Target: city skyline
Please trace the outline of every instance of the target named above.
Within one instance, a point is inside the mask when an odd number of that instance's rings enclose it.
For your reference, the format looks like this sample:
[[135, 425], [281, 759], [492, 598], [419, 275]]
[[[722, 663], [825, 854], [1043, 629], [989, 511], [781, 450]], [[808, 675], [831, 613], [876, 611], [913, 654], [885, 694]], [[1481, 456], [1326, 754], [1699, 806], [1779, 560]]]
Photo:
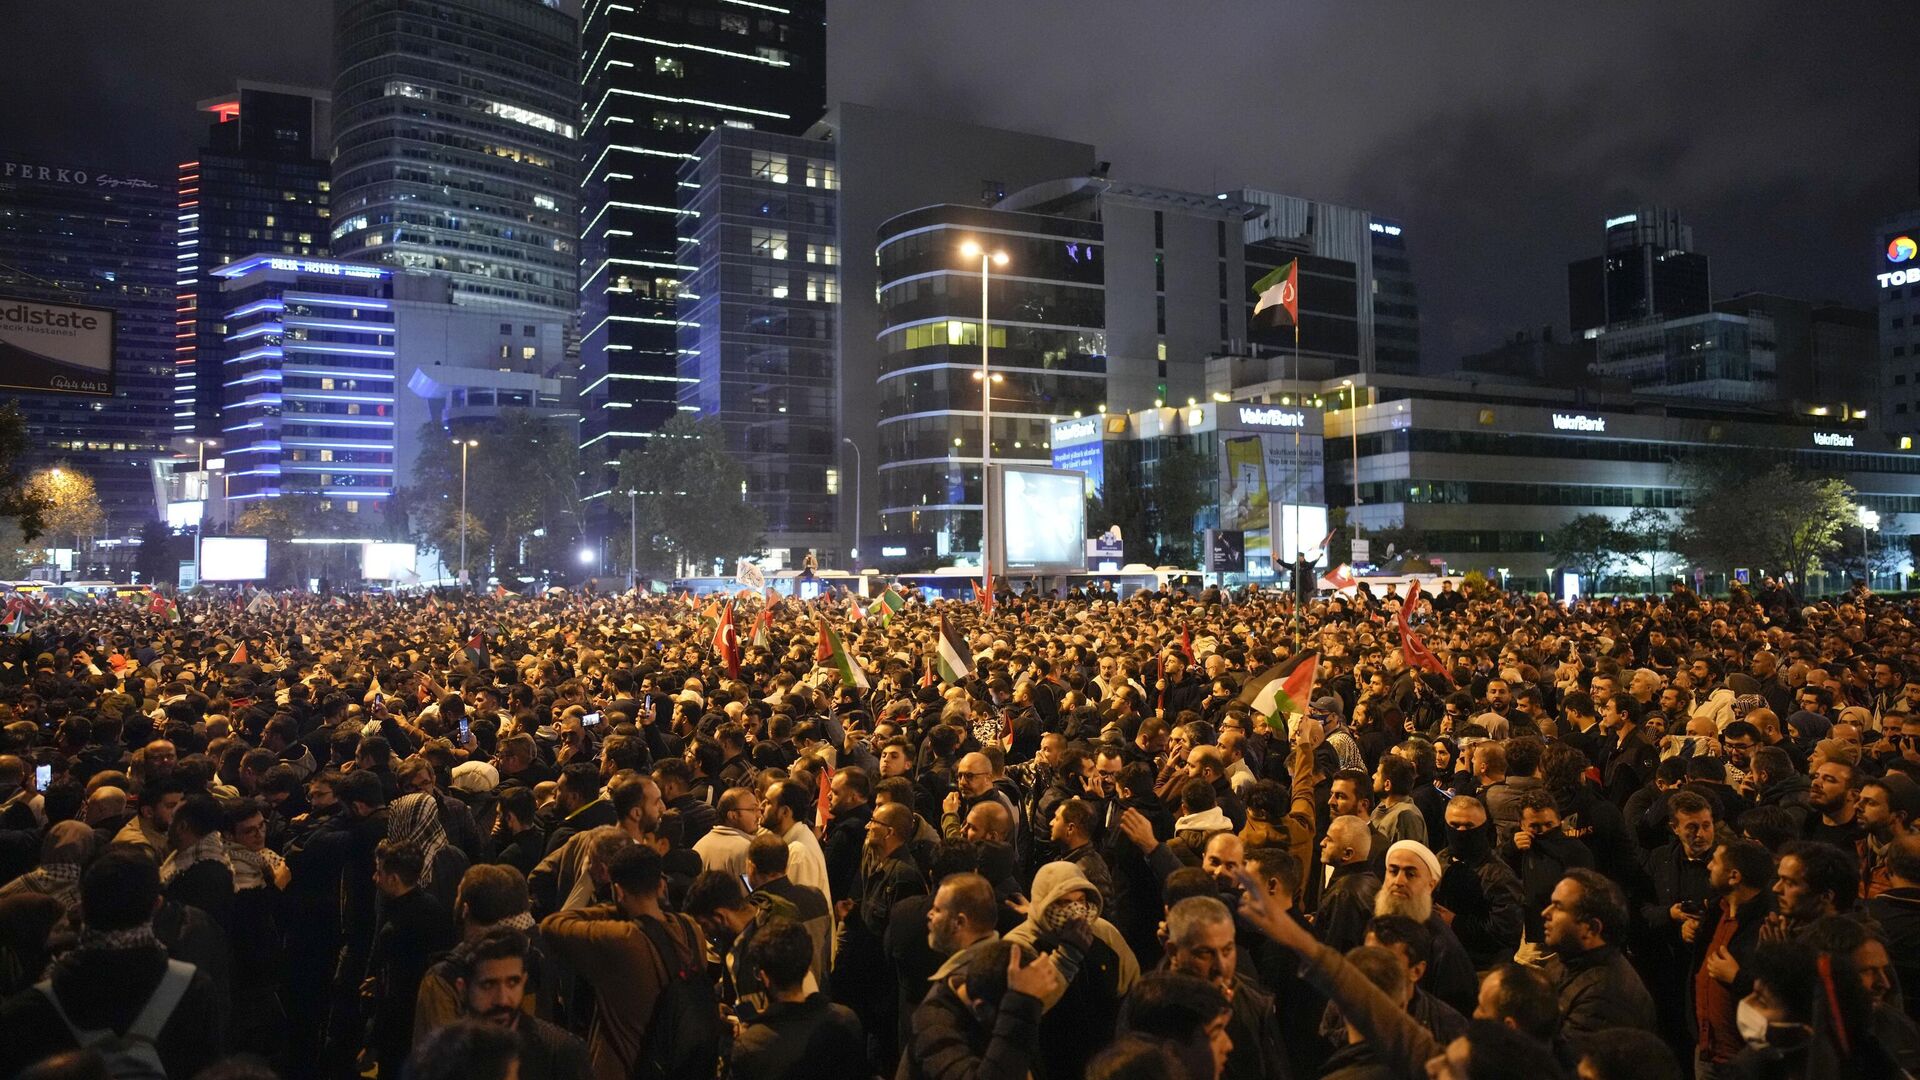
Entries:
[[[1822, 19], [1776, 3], [1732, 21], [1703, 10], [1650, 12], [1643, 20], [1485, 5], [1466, 19], [1408, 8], [1391, 20], [1314, 5], [1285, 20], [1251, 4], [1224, 5], [1204, 24], [1140, 3], [1109, 4], [1096, 26], [1073, 10], [989, 2], [956, 9], [916, 3], [878, 10], [836, 1], [828, 6], [829, 99], [888, 105], [903, 101], [931, 115], [1092, 142], [1126, 179], [1204, 191], [1259, 186], [1375, 209], [1405, 222], [1422, 289], [1424, 364], [1436, 372], [1522, 328], [1566, 327], [1559, 267], [1592, 248], [1604, 215], [1648, 201], [1675, 207], [1696, 226], [1699, 248], [1716, 258], [1715, 296], [1758, 289], [1862, 306], [1873, 302], [1871, 267], [1861, 237], [1917, 200], [1912, 126], [1882, 132], [1875, 103], [1908, 99], [1915, 87], [1890, 10]], [[125, 168], [183, 160], [197, 134], [189, 104], [242, 78], [326, 85], [331, 4], [272, 2], [158, 9], [118, 2], [21, 11], [14, 24], [18, 41], [89, 40], [82, 56], [34, 47], [0, 75], [0, 91], [41, 106], [0, 116], [0, 145], [37, 160], [69, 159]], [[113, 149], [97, 146], [93, 132], [116, 130]], [[1109, 77], [1116, 70], [1152, 73], [1124, 84]]]

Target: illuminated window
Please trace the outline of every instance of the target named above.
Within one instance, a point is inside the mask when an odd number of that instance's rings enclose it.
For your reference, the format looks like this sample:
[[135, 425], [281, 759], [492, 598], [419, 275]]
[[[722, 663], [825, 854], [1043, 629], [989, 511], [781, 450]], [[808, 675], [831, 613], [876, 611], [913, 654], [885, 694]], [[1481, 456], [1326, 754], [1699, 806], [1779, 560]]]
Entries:
[[808, 162], [805, 172], [805, 185], [809, 187], [817, 187], [830, 190], [837, 188], [837, 175], [835, 167], [832, 163]]
[[837, 302], [837, 280], [831, 276], [809, 274], [807, 278], [806, 300], [830, 303]]
[[320, 384], [319, 389], [326, 390], [331, 390], [335, 389], [335, 382], [333, 378], [328, 377], [324, 377], [319, 380]]
[[656, 57], [656, 74], [676, 78], [683, 78], [685, 73], [683, 61], [667, 57]]
[[835, 468], [828, 468], [825, 472], [825, 493], [829, 495], [837, 495], [839, 491], [839, 470]]
[[360, 510], [360, 504], [358, 500], [346, 500], [345, 505], [347, 513], [358, 513]]
[[789, 178], [788, 160], [785, 155], [756, 150], [751, 153], [750, 166], [750, 175], [755, 179], [781, 184], [787, 183]]
[[745, 15], [729, 14], [722, 14], [719, 21], [721, 31], [744, 35], [750, 34], [751, 22]]
[[534, 194], [532, 201], [537, 208], [553, 211], [558, 209], [557, 201], [549, 196], [539, 194]]
[[489, 114], [562, 136], [569, 139], [574, 137], [574, 127], [555, 118], [530, 110], [506, 103], [498, 102], [487, 102], [484, 111]]
[[750, 243], [752, 253], [759, 257], [784, 260], [788, 257], [787, 233], [783, 230], [777, 230], [756, 228], [751, 230]]
[[537, 347], [530, 346], [522, 347], [521, 354], [523, 360], [532, 360], [536, 358], [538, 353]]
[[837, 265], [837, 250], [835, 246], [830, 244], [817, 244], [809, 243], [806, 247], [806, 261], [810, 263], [818, 263], [824, 265]]

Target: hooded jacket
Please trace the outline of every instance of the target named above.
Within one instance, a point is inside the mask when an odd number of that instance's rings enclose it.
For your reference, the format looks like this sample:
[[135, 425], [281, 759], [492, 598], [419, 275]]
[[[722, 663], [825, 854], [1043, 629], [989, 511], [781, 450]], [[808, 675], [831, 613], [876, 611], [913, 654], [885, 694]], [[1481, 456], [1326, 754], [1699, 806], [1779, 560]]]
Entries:
[[[1005, 935], [1006, 939], [1041, 952], [1054, 952], [1067, 983], [1059, 997], [1043, 1003], [1047, 1012], [1041, 1022], [1041, 1068], [1035, 1074], [1045, 1080], [1080, 1076], [1088, 1060], [1111, 1039], [1113, 1017], [1120, 1002], [1139, 978], [1140, 970], [1136, 957], [1116, 927], [1100, 916], [1100, 893], [1074, 863], [1056, 862], [1044, 865], [1036, 872], [1026, 920]], [[1069, 893], [1083, 891], [1092, 907], [1091, 940], [1083, 951], [1072, 946], [1052, 930], [1048, 912]]]

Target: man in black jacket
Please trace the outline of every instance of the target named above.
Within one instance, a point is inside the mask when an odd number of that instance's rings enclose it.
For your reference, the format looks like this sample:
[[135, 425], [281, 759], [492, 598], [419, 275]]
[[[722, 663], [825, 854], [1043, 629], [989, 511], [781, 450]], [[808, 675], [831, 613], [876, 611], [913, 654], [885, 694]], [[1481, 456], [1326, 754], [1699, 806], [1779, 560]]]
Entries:
[[1668, 803], [1668, 822], [1675, 839], [1650, 853], [1645, 864], [1653, 887], [1652, 898], [1639, 905], [1641, 931], [1635, 955], [1654, 997], [1665, 1037], [1679, 1046], [1693, 1039], [1694, 1026], [1686, 1004], [1685, 981], [1690, 972], [1688, 948], [1679, 935], [1686, 920], [1703, 914], [1713, 895], [1708, 869], [1716, 838], [1716, 816], [1713, 804], [1702, 794], [1684, 789], [1673, 793]]
[[457, 940], [450, 912], [428, 891], [418, 886], [425, 862], [421, 848], [407, 841], [385, 840], [377, 846], [375, 882], [384, 900], [381, 922], [369, 955], [366, 979], [360, 991], [369, 1002], [371, 1020], [367, 1050], [380, 1067], [382, 1075], [396, 1075], [405, 1062], [413, 1038], [413, 1016], [420, 984], [434, 956], [451, 948]]
[[850, 1009], [832, 1002], [826, 994], [802, 989], [812, 960], [812, 939], [797, 923], [781, 921], [771, 924], [749, 945], [753, 967], [770, 1003], [765, 1011], [742, 1031], [734, 1043], [730, 1074], [737, 1080], [840, 1080], [865, 1053], [861, 1022]]
[[1556, 886], [1544, 917], [1544, 945], [1556, 954], [1546, 970], [1557, 988], [1563, 1035], [1579, 1050], [1583, 1041], [1612, 1028], [1627, 1027], [1651, 1032], [1655, 1031], [1655, 1004], [1645, 985], [1617, 943], [1626, 931], [1629, 916], [1626, 901], [1618, 887], [1591, 869], [1574, 869]]
[[519, 1042], [519, 1077], [523, 1080], [589, 1080], [592, 1070], [584, 1041], [559, 1026], [531, 1015], [522, 1004], [529, 984], [530, 945], [526, 935], [516, 930], [494, 932], [473, 944], [455, 981], [464, 1016], [514, 1033]]
[[959, 1075], [1025, 1077], [1038, 1063], [1038, 1030], [1044, 1002], [1058, 997], [1066, 986], [1050, 955], [1035, 955], [1016, 943], [1000, 941], [975, 949], [962, 976], [938, 982], [914, 1012], [912, 1040], [903, 1057], [899, 1080], [920, 1080]]
[[[1908, 836], [1894, 842], [1886, 854], [1885, 863], [1891, 887], [1867, 900], [1866, 913], [1880, 925], [1888, 940], [1888, 946], [1900, 984], [1904, 987], [1920, 986], [1920, 836]], [[1906, 994], [1904, 1003], [1909, 1017], [1920, 1017], [1920, 993]]]
[[[170, 959], [164, 946], [155, 938], [151, 921], [161, 902], [159, 878], [154, 863], [138, 852], [114, 851], [100, 857], [82, 874], [79, 901], [86, 928], [77, 946], [53, 965], [48, 980], [0, 1002], [0, 1074], [12, 1076], [47, 1056], [80, 1048], [74, 1032], [105, 1030], [150, 1040], [168, 1076], [190, 1077], [223, 1055], [225, 1045], [215, 990], [207, 974]], [[139, 1014], [162, 992], [175, 1001], [153, 1031], [130, 1032]]]

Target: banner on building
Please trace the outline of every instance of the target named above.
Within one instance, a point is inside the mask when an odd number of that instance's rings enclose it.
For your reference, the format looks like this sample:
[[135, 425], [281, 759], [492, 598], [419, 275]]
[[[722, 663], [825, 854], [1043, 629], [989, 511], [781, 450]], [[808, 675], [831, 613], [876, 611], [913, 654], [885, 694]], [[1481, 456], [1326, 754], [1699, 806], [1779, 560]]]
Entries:
[[114, 394], [116, 315], [111, 309], [48, 302], [0, 295], [0, 388], [39, 392], [109, 397]]

